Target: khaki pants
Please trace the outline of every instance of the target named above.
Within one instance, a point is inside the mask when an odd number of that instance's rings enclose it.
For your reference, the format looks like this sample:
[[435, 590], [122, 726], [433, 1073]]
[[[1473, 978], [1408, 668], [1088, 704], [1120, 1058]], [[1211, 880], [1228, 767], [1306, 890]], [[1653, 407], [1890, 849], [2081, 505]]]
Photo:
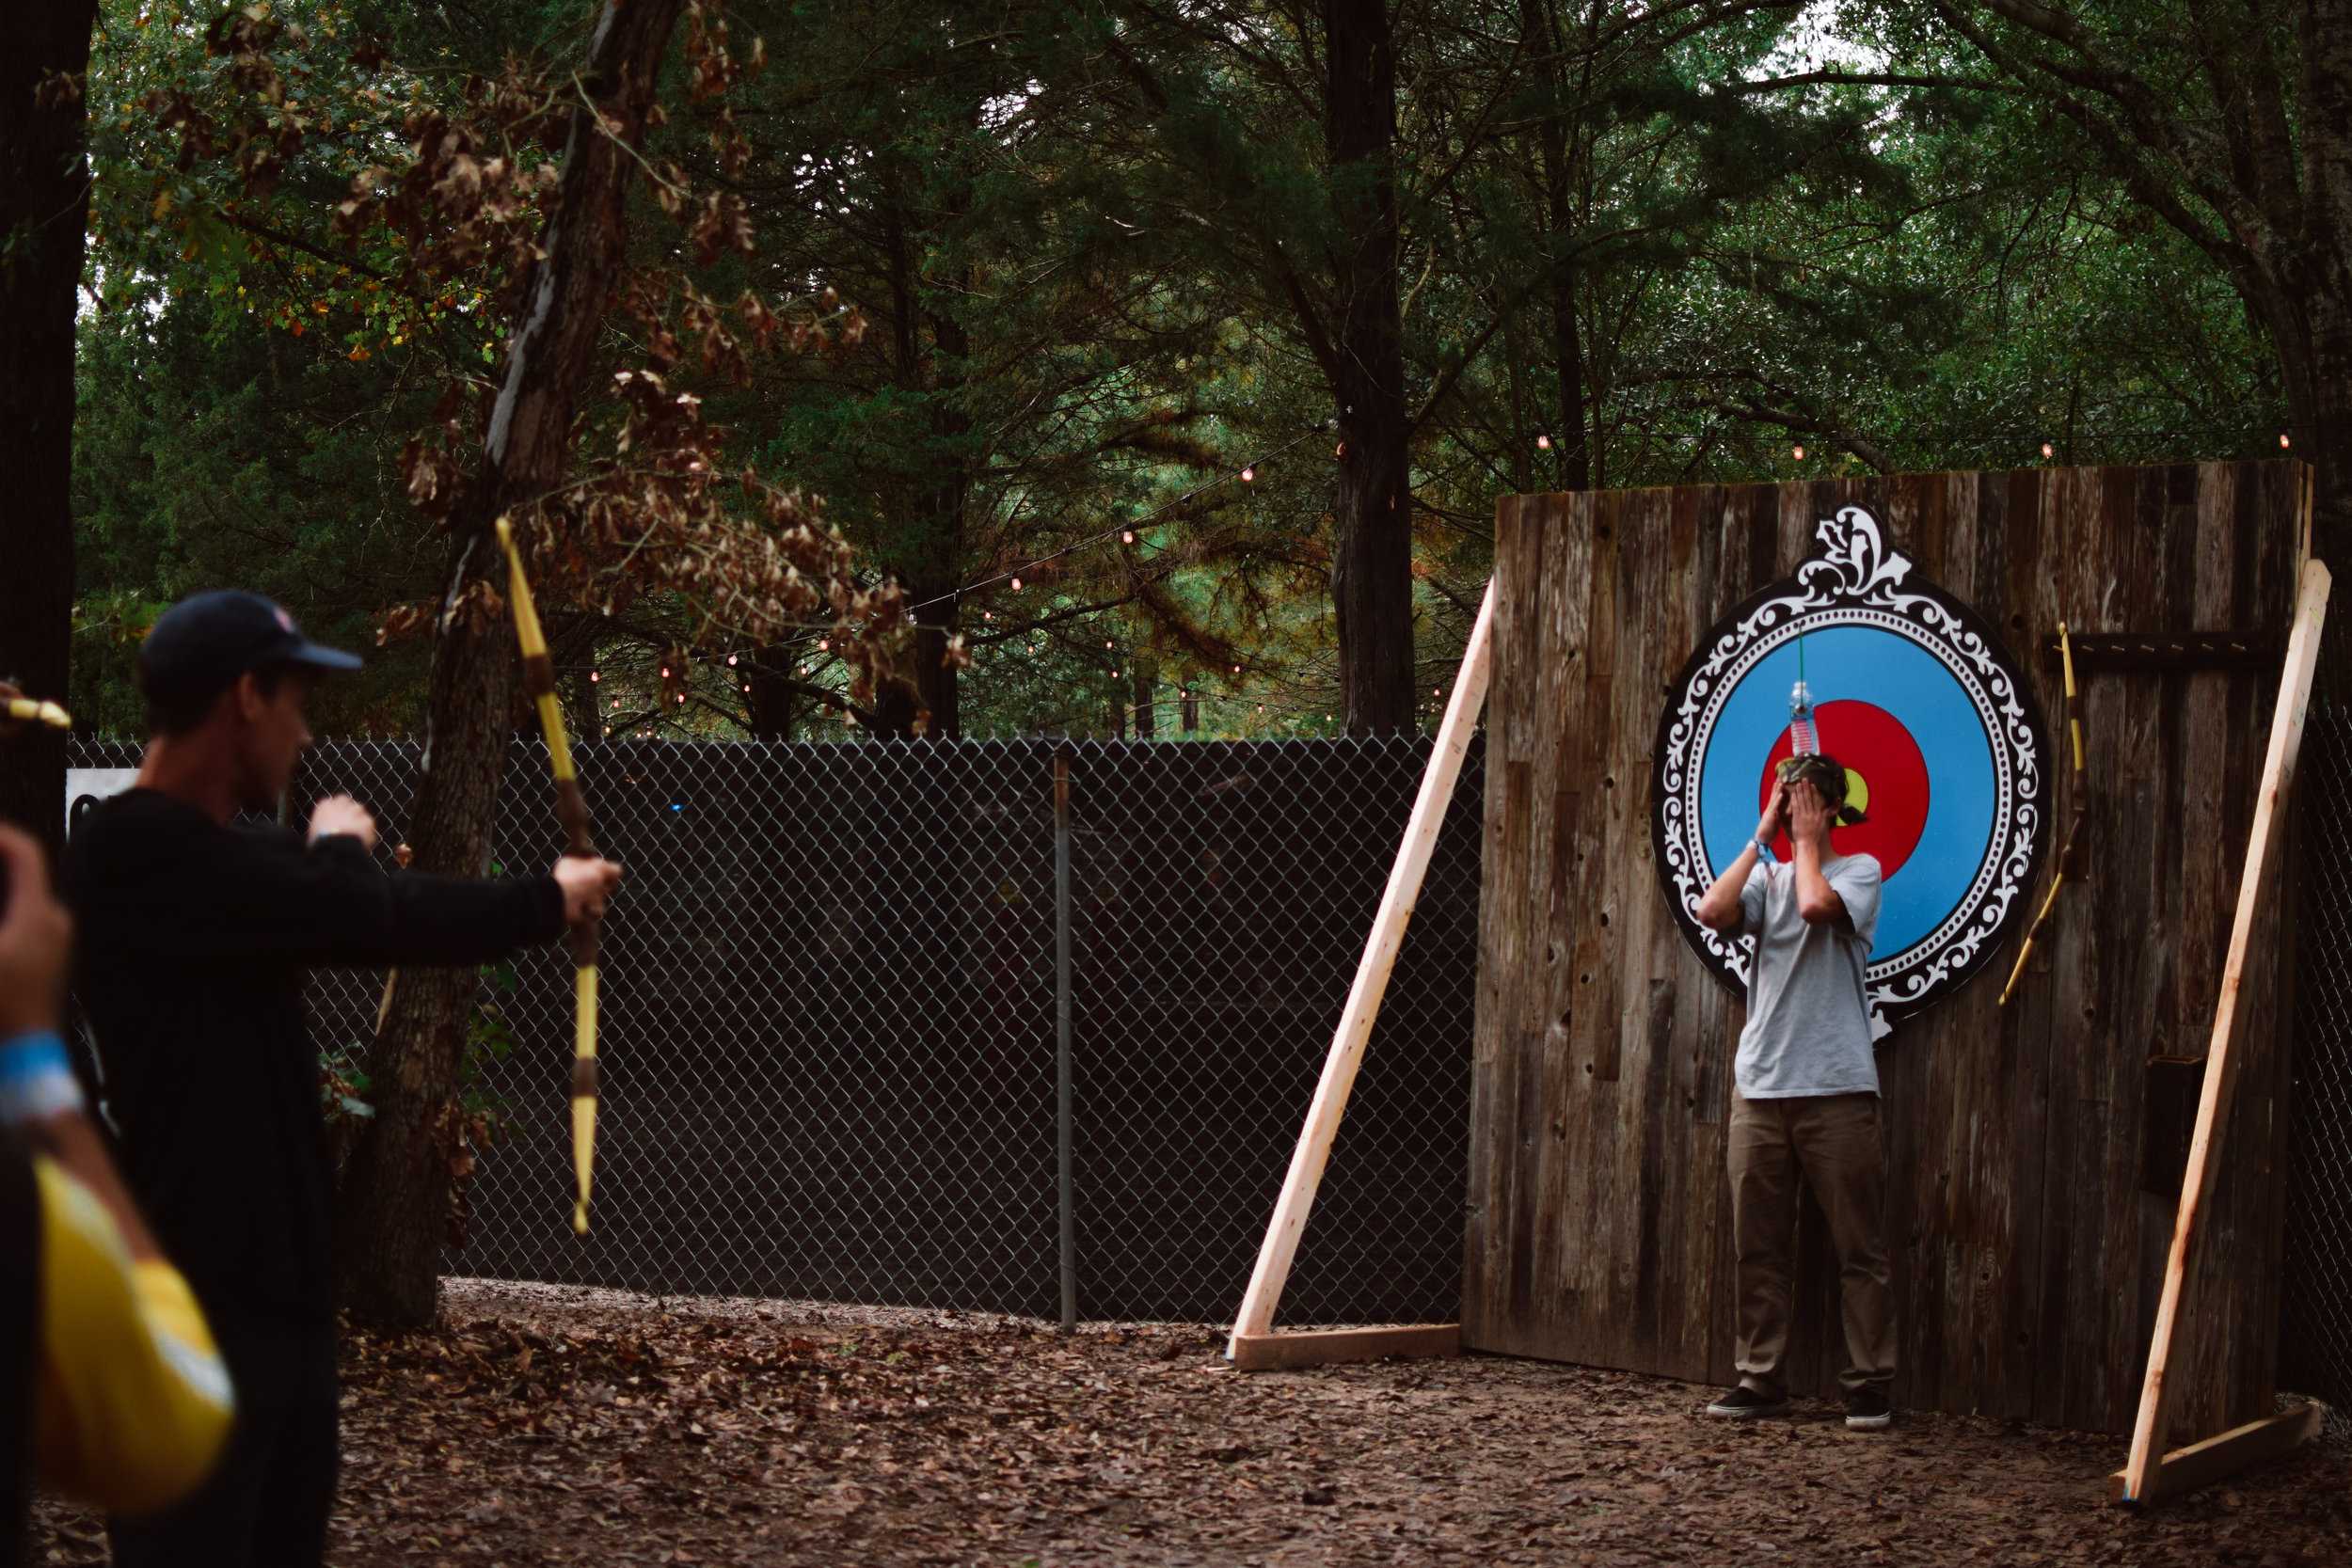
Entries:
[[1844, 1329], [1850, 1361], [1840, 1379], [1848, 1391], [1872, 1386], [1887, 1392], [1895, 1370], [1896, 1338], [1888, 1253], [1884, 1241], [1885, 1174], [1879, 1101], [1873, 1094], [1748, 1101], [1736, 1095], [1727, 1143], [1740, 1304], [1735, 1360], [1743, 1386], [1772, 1397], [1786, 1394], [1782, 1370], [1792, 1307], [1794, 1228], [1800, 1179], [1812, 1192], [1827, 1217], [1841, 1273]]

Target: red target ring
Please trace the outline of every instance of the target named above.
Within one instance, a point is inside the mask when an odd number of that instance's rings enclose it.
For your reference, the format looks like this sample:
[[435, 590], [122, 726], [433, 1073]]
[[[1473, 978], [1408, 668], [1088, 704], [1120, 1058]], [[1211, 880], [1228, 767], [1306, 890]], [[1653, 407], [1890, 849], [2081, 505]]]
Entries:
[[[1821, 750], [1848, 768], [1851, 803], [1861, 808], [1868, 820], [1856, 825], [1833, 828], [1832, 846], [1840, 854], [1868, 854], [1879, 860], [1883, 878], [1892, 879], [1918, 845], [1930, 811], [1929, 773], [1920, 747], [1902, 724], [1883, 709], [1865, 701], [1843, 699], [1820, 703], [1814, 712]], [[1793, 753], [1792, 742], [1785, 728], [1766, 761], [1758, 785], [1758, 808], [1761, 813], [1776, 784], [1776, 766]], [[1793, 852], [1785, 832], [1774, 841], [1774, 854], [1787, 861]]]

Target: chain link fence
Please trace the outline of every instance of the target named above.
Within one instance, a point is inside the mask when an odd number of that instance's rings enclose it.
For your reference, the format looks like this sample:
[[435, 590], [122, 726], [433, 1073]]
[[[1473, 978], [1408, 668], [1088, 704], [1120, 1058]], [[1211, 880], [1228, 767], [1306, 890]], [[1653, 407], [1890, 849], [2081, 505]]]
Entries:
[[[604, 930], [603, 1099], [595, 1231], [569, 1233], [570, 967], [560, 944], [485, 973], [476, 1087], [504, 1125], [469, 1191], [469, 1239], [451, 1271], [680, 1292], [740, 1293], [1057, 1314], [1060, 1302], [1058, 1012], [1068, 1000], [1075, 1307], [1086, 1318], [1225, 1321], [1238, 1302], [1429, 752], [1424, 738], [1383, 742], [759, 744], [604, 743], [578, 749], [600, 842], [629, 872]], [[1476, 748], [1461, 779], [1282, 1307], [1284, 1323], [1431, 1321], [1458, 1311], [1483, 784]], [[2304, 741], [2293, 1155], [2288, 1177], [2280, 1385], [2352, 1408], [2352, 705], [2332, 689], [2313, 705]], [[416, 746], [343, 742], [310, 752], [288, 805], [296, 821], [322, 794], [352, 792], [379, 815], [387, 869], [414, 790]], [[538, 869], [558, 850], [541, 746], [515, 746], [493, 850], [503, 868]], [[354, 1062], [373, 1028], [384, 975], [322, 971], [311, 988], [314, 1038]], [[75, 741], [73, 767], [132, 768], [136, 748]], [[1070, 980], [1057, 985], [1057, 923], [1067, 913]], [[1056, 758], [1068, 769], [1068, 807], [1057, 821]]]
[[2352, 1439], [2352, 679], [2344, 678], [2344, 633], [2330, 632], [2334, 663], [2324, 661], [2298, 757], [2296, 849], [2290, 863], [2298, 880], [2295, 950], [2296, 996], [2286, 1200], [2280, 1386], [2328, 1401], [2331, 1436]]
[[[1429, 753], [1427, 738], [1238, 743], [686, 744], [615, 741], [576, 748], [600, 845], [628, 874], [603, 930], [599, 1156], [593, 1233], [571, 1235], [568, 1092], [573, 1006], [569, 960], [559, 944], [485, 971], [473, 1090], [503, 1125], [468, 1193], [468, 1239], [451, 1272], [683, 1292], [738, 1293], [1057, 1314], [1061, 1306], [1059, 1014], [1068, 1008], [1074, 1306], [1085, 1318], [1224, 1321], [1238, 1304]], [[1458, 1311], [1480, 852], [1481, 765], [1474, 750], [1450, 812], [1284, 1303], [1284, 1322], [1429, 1321]], [[416, 745], [340, 742], [309, 752], [287, 804], [298, 823], [320, 796], [347, 791], [377, 813], [388, 875], [415, 787]], [[510, 756], [492, 853], [504, 870], [538, 870], [559, 850], [542, 746], [518, 742]], [[310, 990], [314, 1038], [330, 1059], [359, 1060], [384, 994], [382, 973], [319, 972]], [[135, 748], [76, 742], [75, 768], [135, 767]], [[1068, 919], [1068, 985], [1058, 984], [1057, 932]], [[1067, 808], [1057, 817], [1057, 761], [1068, 776]]]

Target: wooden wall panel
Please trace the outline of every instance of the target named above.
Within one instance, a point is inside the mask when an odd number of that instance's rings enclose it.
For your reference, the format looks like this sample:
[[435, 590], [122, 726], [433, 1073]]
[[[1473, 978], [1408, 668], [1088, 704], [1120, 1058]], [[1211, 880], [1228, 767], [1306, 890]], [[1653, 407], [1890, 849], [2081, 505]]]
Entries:
[[[2063, 614], [2079, 633], [2266, 628], [2282, 641], [2303, 541], [2301, 466], [2272, 463], [1948, 474], [1504, 499], [1498, 510], [1496, 666], [1491, 700], [1463, 1340], [1470, 1347], [1644, 1370], [1711, 1385], [1729, 1382], [1734, 1300], [1724, 1138], [1742, 1005], [1689, 953], [1660, 889], [1647, 821], [1659, 706], [1701, 634], [1734, 603], [1789, 572], [1810, 550], [1817, 522], [1849, 501], [1871, 506], [1919, 571], [1977, 607], [2029, 672], [2053, 739], [2052, 857], [2072, 806], [2058, 664], [2042, 651]], [[2092, 782], [2084, 883], [2071, 886], [2010, 1007], [1995, 1006], [2009, 954], [1937, 1009], [1900, 1024], [1880, 1053], [1892, 1180], [1888, 1222], [1901, 1325], [1900, 1402], [2117, 1433], [2129, 1428], [2177, 1193], [2176, 1101], [2204, 1052], [2277, 676], [2272, 669], [2084, 673], [2081, 705]], [[2191, 1354], [2175, 1432], [2207, 1433], [2268, 1411], [2275, 1363], [2285, 1002], [2276, 919], [2261, 950], [2242, 1080], [2189, 1321]], [[1807, 1212], [1791, 1373], [1798, 1387], [1831, 1393], [1842, 1360], [1834, 1274], [1818, 1215]]]

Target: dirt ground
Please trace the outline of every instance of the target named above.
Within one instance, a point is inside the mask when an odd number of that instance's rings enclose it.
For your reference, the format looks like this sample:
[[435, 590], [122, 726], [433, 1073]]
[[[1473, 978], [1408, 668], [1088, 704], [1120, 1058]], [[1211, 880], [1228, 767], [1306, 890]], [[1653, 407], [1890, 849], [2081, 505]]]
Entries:
[[[1189, 1326], [1090, 1327], [1068, 1340], [1035, 1324], [961, 1314], [649, 1298], [607, 1291], [465, 1281], [447, 1288], [443, 1332], [396, 1340], [358, 1337], [346, 1353], [344, 1468], [331, 1560], [337, 1564], [920, 1564], [1050, 1568], [1094, 1564], [1653, 1563], [2217, 1564], [2312, 1568], [2352, 1561], [2352, 1449], [2331, 1443], [2143, 1516], [2105, 1504], [2104, 1481], [2123, 1457], [2121, 1442], [1947, 1417], [1908, 1416], [1889, 1433], [1849, 1433], [1828, 1405], [1746, 1428], [1704, 1418], [1705, 1389], [1630, 1375], [1482, 1357], [1256, 1375], [1226, 1370], [1212, 1331]], [[44, 1503], [35, 1562], [103, 1563], [96, 1520]]]

